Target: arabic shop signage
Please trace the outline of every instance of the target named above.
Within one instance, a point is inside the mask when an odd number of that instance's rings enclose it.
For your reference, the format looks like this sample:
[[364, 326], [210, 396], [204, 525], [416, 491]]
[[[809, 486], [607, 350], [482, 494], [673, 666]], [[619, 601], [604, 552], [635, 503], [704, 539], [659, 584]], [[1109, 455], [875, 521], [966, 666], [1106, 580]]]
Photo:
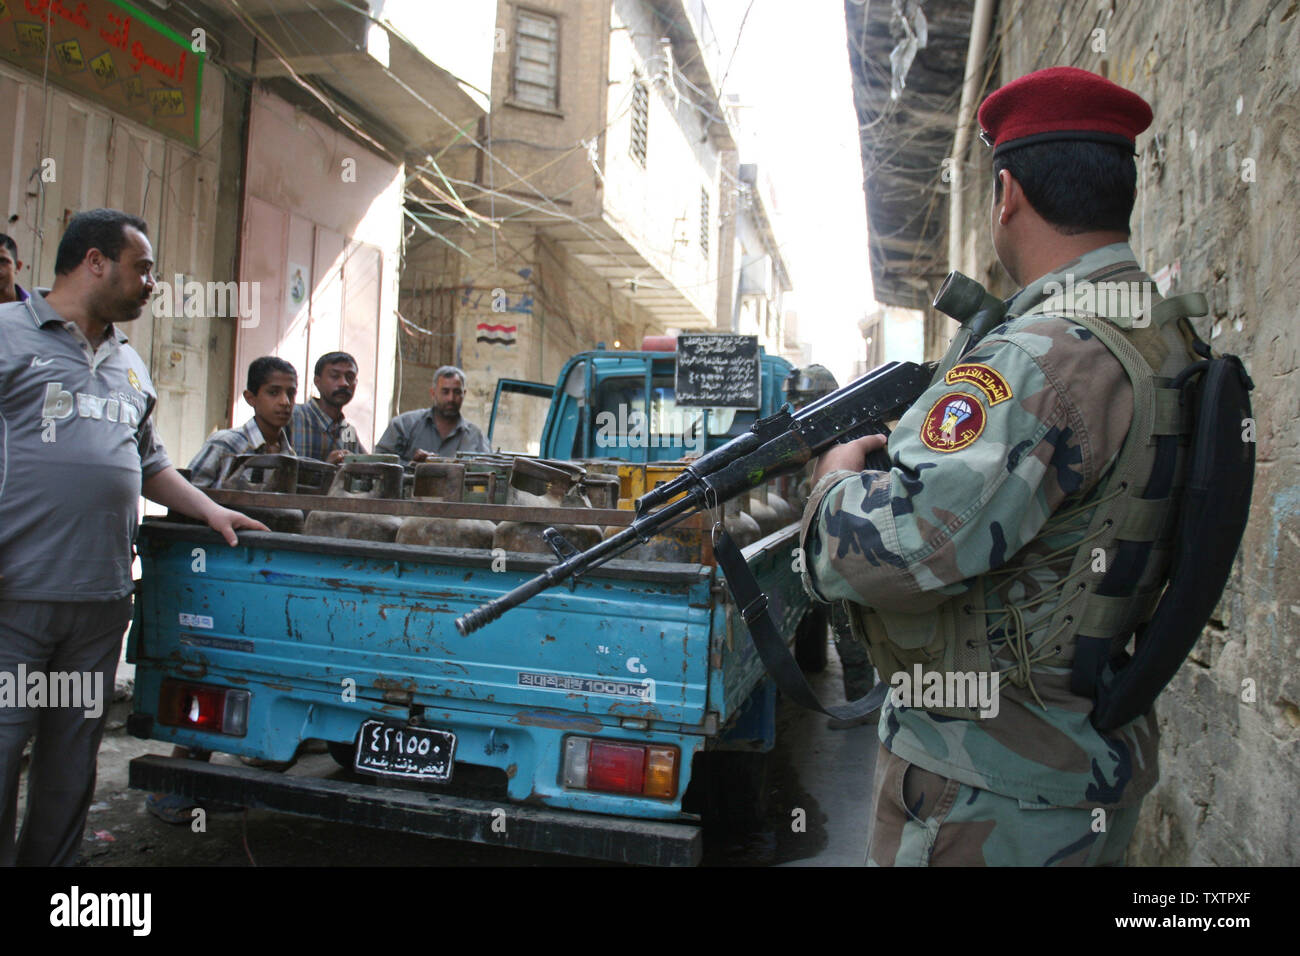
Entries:
[[39, 77], [44, 74], [48, 60], [49, 80], [162, 133], [197, 147], [200, 94], [204, 53], [194, 51], [189, 40], [122, 0], [0, 0], [0, 57]]

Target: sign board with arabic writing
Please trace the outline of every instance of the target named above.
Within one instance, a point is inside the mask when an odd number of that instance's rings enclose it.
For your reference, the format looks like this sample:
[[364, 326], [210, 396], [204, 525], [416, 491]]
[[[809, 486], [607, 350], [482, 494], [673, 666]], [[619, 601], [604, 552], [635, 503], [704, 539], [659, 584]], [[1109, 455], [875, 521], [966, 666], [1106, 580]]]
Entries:
[[757, 336], [719, 333], [681, 333], [677, 339], [675, 401], [678, 406], [701, 406], [755, 409], [761, 406], [759, 349]]
[[122, 0], [0, 0], [0, 57], [40, 77], [48, 72], [50, 81], [160, 132], [197, 147], [201, 85], [205, 54], [193, 50], [189, 40]]

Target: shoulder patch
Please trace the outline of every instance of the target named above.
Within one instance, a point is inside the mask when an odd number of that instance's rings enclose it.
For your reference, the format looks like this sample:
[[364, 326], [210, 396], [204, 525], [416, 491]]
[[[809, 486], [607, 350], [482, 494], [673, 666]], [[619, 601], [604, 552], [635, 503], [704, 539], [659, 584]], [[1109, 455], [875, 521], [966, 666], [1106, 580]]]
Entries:
[[134, 369], [128, 369], [127, 376], [129, 382], [133, 388], [142, 393], [143, 391], [139, 377]]
[[978, 399], [960, 391], [945, 394], [932, 406], [920, 428], [920, 439], [925, 446], [934, 451], [946, 453], [960, 450], [969, 446], [982, 434], [986, 423], [986, 412]]
[[1012, 389], [1004, 376], [999, 372], [988, 365], [975, 363], [959, 363], [946, 373], [945, 382], [951, 385], [962, 383], [973, 385], [984, 393], [990, 407], [994, 406], [1013, 397]]

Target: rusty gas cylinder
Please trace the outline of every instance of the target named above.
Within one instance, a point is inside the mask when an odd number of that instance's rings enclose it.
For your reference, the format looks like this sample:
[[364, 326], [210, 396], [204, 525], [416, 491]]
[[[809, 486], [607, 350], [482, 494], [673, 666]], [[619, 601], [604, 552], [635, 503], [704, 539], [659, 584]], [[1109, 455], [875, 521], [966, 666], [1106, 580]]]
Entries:
[[[647, 542], [639, 543], [620, 555], [621, 560], [680, 563], [700, 563], [700, 531], [693, 529], [670, 528], [654, 536]], [[619, 503], [621, 483], [620, 476], [616, 474], [589, 476], [583, 481], [593, 488], [589, 493], [593, 506], [615, 508]], [[610, 526], [604, 529], [604, 537], [609, 538], [624, 530], [625, 526]]]
[[767, 489], [764, 485], [750, 489], [748, 496], [747, 509], [750, 515], [757, 523], [762, 537], [766, 536], [781, 527], [782, 523], [775, 508], [768, 503]]
[[[455, 548], [491, 549], [495, 525], [491, 521], [469, 518], [411, 516], [404, 519], [396, 537], [396, 543]], [[412, 500], [455, 502], [462, 502], [466, 472], [466, 464], [449, 461], [421, 463], [414, 468]]]
[[513, 459], [507, 456], [479, 453], [458, 453], [454, 461], [466, 467], [465, 489], [463, 493], [463, 501], [471, 503], [506, 504], [506, 486], [508, 482]]
[[742, 548], [758, 540], [762, 535], [758, 522], [753, 517], [742, 510], [742, 501], [744, 495], [727, 501], [724, 505], [724, 526], [727, 532], [737, 546]]
[[[299, 459], [293, 455], [271, 454], [242, 454], [227, 459], [223, 476], [215, 487], [226, 490], [260, 493], [294, 494], [297, 489], [299, 470]], [[298, 509], [263, 507], [238, 507], [243, 513], [265, 524], [272, 531], [297, 534], [304, 530], [304, 514]]]
[[[577, 485], [583, 473], [581, 468], [558, 467], [553, 463], [519, 457], [513, 463], [506, 492], [506, 503], [520, 509], [571, 507], [590, 507]], [[534, 553], [552, 553], [552, 548], [544, 541], [543, 532], [553, 526], [575, 549], [584, 550], [601, 541], [601, 528], [591, 525], [554, 524], [548, 521], [511, 520], [498, 523], [493, 538], [493, 547], [515, 552]]]
[[328, 492], [339, 466], [338, 465], [312, 459], [299, 457], [296, 493], [300, 495], [310, 495], [325, 496]]
[[[400, 464], [345, 460], [333, 479], [327, 497], [334, 498], [400, 500], [404, 469]], [[395, 515], [320, 511], [314, 511], [305, 519], [304, 534], [386, 542], [394, 542], [403, 518]]]
[[802, 514], [782, 496], [769, 489], [767, 501], [769, 505], [776, 510], [779, 520], [779, 527], [785, 527], [800, 520]]
[[[680, 563], [699, 564], [702, 558], [701, 549], [701, 531], [694, 529], [670, 528], [655, 535], [647, 542], [639, 543], [618, 556], [620, 560], [666, 563]], [[605, 529], [605, 538], [611, 537], [626, 528], [615, 526], [611, 526]]]

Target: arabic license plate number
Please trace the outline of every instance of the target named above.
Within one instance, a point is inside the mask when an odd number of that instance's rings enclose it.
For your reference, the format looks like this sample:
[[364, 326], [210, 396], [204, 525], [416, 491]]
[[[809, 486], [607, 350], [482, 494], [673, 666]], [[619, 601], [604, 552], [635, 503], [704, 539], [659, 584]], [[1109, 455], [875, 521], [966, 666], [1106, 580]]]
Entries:
[[413, 727], [403, 724], [379, 720], [367, 720], [362, 725], [355, 758], [356, 769], [373, 773], [446, 782], [451, 779], [456, 738], [452, 732]]

